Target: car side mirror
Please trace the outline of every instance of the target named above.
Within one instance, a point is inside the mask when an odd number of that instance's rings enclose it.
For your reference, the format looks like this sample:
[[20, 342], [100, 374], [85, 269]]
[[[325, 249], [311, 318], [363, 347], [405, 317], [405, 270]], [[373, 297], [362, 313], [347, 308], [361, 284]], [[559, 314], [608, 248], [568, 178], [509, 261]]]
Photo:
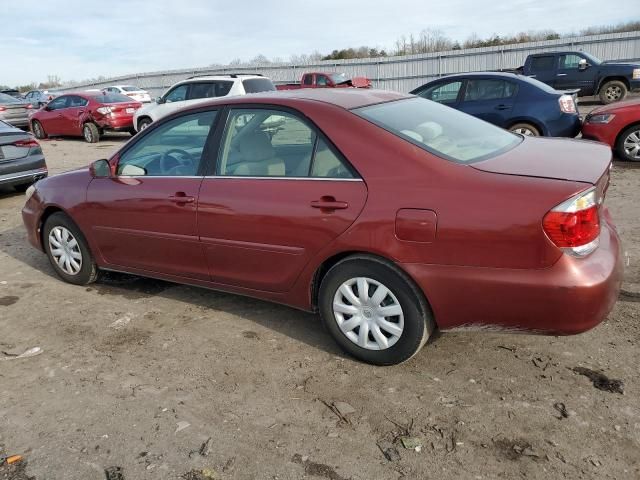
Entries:
[[90, 172], [93, 178], [103, 178], [111, 176], [111, 168], [108, 160], [104, 159], [100, 159], [93, 162], [90, 166]]
[[52, 110], [50, 106], [46, 105], [44, 108], [45, 111], [50, 111]]
[[155, 101], [157, 104], [161, 104], [165, 102], [164, 101], [161, 96], [158, 96], [155, 100]]
[[578, 65], [578, 69], [582, 71], [587, 69], [590, 65], [588, 63], [585, 59], [581, 59], [583, 60], [580, 60]]

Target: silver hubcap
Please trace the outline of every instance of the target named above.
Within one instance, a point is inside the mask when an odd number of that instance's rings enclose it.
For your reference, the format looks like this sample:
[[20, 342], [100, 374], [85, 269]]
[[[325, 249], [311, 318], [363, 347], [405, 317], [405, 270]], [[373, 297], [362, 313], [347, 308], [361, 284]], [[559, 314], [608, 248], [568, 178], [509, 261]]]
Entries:
[[619, 99], [622, 93], [621, 87], [617, 86], [611, 86], [606, 89], [605, 94], [608, 100], [615, 100]]
[[86, 125], [83, 130], [84, 133], [84, 137], [87, 142], [91, 142], [92, 138], [92, 134], [90, 130]]
[[404, 317], [402, 308], [397, 298], [386, 286], [375, 280], [364, 277], [356, 277], [348, 280], [341, 285], [334, 296], [333, 309], [335, 319], [342, 333], [355, 344], [368, 350], [384, 350], [394, 345], [401, 337], [404, 326]]
[[536, 134], [531, 130], [525, 127], [521, 127], [523, 128], [519, 128], [512, 130], [515, 133], [521, 134], [527, 136], [536, 136]]
[[140, 125], [139, 129], [140, 131], [144, 130], [149, 126], [149, 122], [142, 122]]
[[82, 267], [82, 255], [77, 241], [71, 232], [63, 226], [56, 226], [51, 231], [48, 238], [49, 242], [50, 252], [53, 258], [62, 271], [70, 275], [75, 275], [79, 273]]
[[624, 150], [627, 155], [628, 156], [636, 159], [640, 159], [640, 129], [632, 132], [625, 138], [624, 143]]
[[34, 126], [35, 133], [37, 137], [41, 137], [42, 135], [41, 128], [39, 123], [35, 123]]

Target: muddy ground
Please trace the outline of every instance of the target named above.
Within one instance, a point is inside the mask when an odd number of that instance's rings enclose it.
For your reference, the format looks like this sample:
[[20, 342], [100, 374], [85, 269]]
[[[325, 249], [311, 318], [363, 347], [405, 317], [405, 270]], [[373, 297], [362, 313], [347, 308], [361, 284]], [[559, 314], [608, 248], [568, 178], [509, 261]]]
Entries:
[[[627, 255], [625, 292], [606, 322], [586, 334], [562, 338], [506, 334], [442, 333], [408, 364], [383, 369], [356, 362], [341, 353], [313, 315], [251, 299], [113, 273], [87, 289], [58, 281], [45, 256], [27, 245], [20, 217], [23, 195], [0, 190], [0, 450], [0, 455], [21, 454], [24, 461], [0, 468], [0, 479], [105, 479], [108, 470], [112, 479], [177, 479], [459, 479], [522, 478], [533, 479], [640, 479], [640, 298], [633, 293], [640, 291], [640, 166], [616, 163], [607, 202], [619, 227]], [[47, 141], [42, 143], [52, 174], [110, 155], [128, 137], [114, 136], [94, 146], [75, 139]], [[39, 355], [20, 359], [11, 357], [35, 346], [43, 349]]]

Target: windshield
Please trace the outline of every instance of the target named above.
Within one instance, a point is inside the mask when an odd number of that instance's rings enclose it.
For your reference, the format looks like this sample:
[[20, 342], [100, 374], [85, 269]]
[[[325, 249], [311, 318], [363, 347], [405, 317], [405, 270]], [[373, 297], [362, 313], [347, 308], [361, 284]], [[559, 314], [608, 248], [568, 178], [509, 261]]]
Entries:
[[350, 77], [343, 73], [335, 73], [329, 75], [333, 83], [336, 84], [342, 83], [350, 80]]
[[580, 52], [580, 54], [584, 56], [588, 61], [591, 65], [598, 65], [602, 63], [602, 60], [601, 60], [593, 55], [588, 53]]
[[428, 151], [446, 159], [459, 163], [467, 163], [483, 160], [497, 155], [513, 148], [522, 141], [522, 137], [507, 131], [449, 107], [421, 98], [412, 98], [364, 107], [353, 110], [353, 112], [398, 136]]
[[4, 104], [11, 103], [20, 103], [20, 101], [14, 97], [3, 93], [0, 93], [0, 103], [6, 103]]
[[130, 92], [133, 91], [140, 91], [140, 88], [133, 86], [127, 86], [129, 85], [120, 87], [122, 90]]
[[91, 95], [94, 100], [100, 103], [116, 103], [131, 102], [132, 100], [131, 98], [122, 94], [118, 93], [113, 93], [108, 92], [104, 93], [94, 94]]
[[266, 78], [253, 78], [249, 79], [243, 79], [243, 85], [246, 93], [257, 93], [271, 91], [275, 91], [276, 89], [271, 80]]

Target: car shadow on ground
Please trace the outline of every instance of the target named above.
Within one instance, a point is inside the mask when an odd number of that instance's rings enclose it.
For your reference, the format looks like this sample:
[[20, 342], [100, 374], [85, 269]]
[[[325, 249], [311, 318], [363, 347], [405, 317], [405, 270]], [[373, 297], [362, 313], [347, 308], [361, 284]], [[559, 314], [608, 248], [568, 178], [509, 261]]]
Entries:
[[25, 193], [16, 191], [13, 187], [10, 187], [0, 186], [0, 200], [7, 198], [17, 197], [21, 196], [25, 195], [23, 194]]
[[[126, 301], [133, 301], [145, 298], [157, 297], [180, 302], [203, 309], [205, 317], [209, 311], [212, 316], [220, 312], [240, 316], [259, 325], [326, 352], [332, 355], [345, 356], [325, 330], [318, 316], [285, 306], [248, 297], [196, 287], [177, 284], [160, 280], [113, 272], [103, 272], [97, 282], [86, 287], [76, 287], [83, 290], [82, 294], [97, 294], [103, 296], [113, 296]], [[28, 243], [23, 228], [17, 227], [3, 231], [0, 237], [0, 251], [20, 262], [48, 276], [53, 280], [62, 282], [56, 274], [45, 255], [34, 250]]]

